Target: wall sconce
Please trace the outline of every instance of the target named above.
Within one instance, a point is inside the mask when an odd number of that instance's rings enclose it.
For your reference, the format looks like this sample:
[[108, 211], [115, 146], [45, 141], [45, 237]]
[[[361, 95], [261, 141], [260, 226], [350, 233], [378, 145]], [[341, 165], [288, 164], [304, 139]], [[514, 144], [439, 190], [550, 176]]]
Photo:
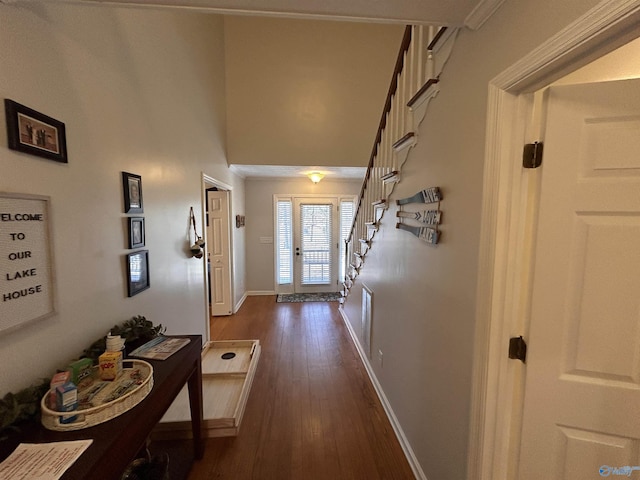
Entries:
[[312, 172], [307, 174], [308, 178], [315, 184], [319, 183], [324, 177], [325, 175], [319, 172]]
[[196, 228], [196, 222], [194, 213], [192, 207], [190, 207], [190, 219], [193, 229], [195, 239], [195, 243], [190, 247], [191, 252], [194, 257], [199, 259], [203, 257], [204, 253], [203, 249], [205, 245], [204, 239], [198, 235]]

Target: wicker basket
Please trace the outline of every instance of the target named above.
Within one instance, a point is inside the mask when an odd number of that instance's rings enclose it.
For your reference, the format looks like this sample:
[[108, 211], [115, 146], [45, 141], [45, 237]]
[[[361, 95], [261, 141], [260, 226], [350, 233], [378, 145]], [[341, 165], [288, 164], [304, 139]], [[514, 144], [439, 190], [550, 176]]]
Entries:
[[[122, 414], [134, 407], [140, 402], [151, 392], [153, 385], [153, 367], [147, 362], [140, 360], [125, 360], [126, 367], [114, 382], [103, 382], [99, 380], [97, 367], [94, 367], [94, 375], [97, 383], [78, 392], [79, 399], [91, 389], [103, 383], [106, 385], [95, 395], [93, 405], [85, 409], [81, 404], [76, 411], [69, 412], [61, 412], [50, 409], [47, 404], [49, 392], [41, 399], [41, 421], [43, 426], [49, 430], [66, 431], [84, 429], [105, 422]], [[109, 397], [121, 386], [122, 382], [132, 377], [132, 375], [136, 377], [136, 386], [117, 398], [109, 401]], [[61, 418], [77, 414], [77, 419], [70, 423], [61, 423]]]

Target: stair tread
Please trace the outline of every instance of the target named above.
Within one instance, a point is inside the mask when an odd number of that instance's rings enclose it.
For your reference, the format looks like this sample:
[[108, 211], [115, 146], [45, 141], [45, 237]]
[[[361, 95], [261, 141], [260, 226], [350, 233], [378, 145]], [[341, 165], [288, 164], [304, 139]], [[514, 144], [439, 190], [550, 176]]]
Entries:
[[429, 79], [418, 91], [409, 101], [406, 106], [412, 107], [420, 98], [431, 86], [436, 84], [438, 83], [438, 79]]

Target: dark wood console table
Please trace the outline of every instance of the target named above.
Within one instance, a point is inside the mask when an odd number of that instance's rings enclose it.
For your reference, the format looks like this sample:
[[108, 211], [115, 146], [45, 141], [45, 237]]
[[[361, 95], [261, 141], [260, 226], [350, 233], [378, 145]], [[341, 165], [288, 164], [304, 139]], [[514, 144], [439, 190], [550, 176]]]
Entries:
[[203, 413], [201, 363], [202, 339], [200, 335], [190, 335], [191, 342], [166, 360], [162, 361], [147, 360], [154, 368], [154, 385], [152, 390], [144, 400], [127, 412], [104, 423], [88, 428], [69, 432], [51, 431], [34, 422], [20, 425], [20, 431], [0, 443], [0, 460], [4, 460], [20, 443], [42, 443], [86, 439], [93, 439], [93, 443], [62, 476], [63, 480], [118, 480], [129, 464], [144, 447], [149, 434], [162, 417], [184, 385], [188, 385], [190, 403], [193, 440], [193, 454], [196, 459], [202, 458], [204, 450], [201, 427]]

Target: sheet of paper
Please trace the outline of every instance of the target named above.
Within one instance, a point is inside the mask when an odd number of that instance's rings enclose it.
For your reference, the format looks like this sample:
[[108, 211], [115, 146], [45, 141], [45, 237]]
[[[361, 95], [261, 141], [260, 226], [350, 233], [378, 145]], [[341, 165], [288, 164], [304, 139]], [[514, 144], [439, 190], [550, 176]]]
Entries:
[[89, 447], [93, 440], [85, 440], [37, 444], [20, 444], [13, 453], [0, 464], [0, 478], [4, 480], [58, 480], [83, 452]]

